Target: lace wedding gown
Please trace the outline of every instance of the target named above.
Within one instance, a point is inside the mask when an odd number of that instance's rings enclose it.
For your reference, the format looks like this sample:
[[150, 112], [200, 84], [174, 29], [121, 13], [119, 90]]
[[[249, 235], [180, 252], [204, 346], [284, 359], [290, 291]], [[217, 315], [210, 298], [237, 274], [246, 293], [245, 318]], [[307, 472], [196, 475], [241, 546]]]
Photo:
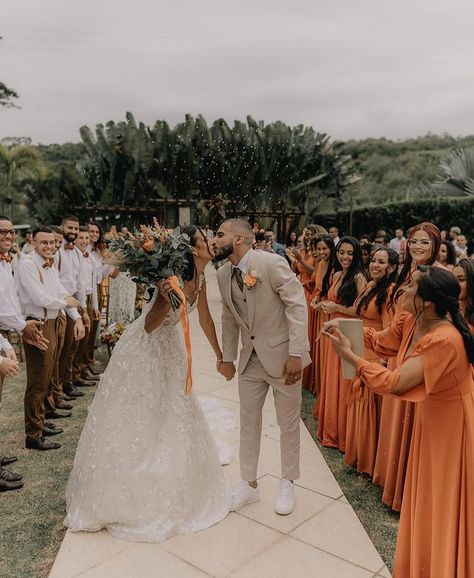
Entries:
[[[105, 527], [114, 537], [132, 541], [161, 542], [175, 534], [189, 534], [208, 527], [222, 520], [230, 512], [231, 492], [222, 468], [216, 443], [200, 404], [194, 393], [184, 396], [187, 361], [182, 330], [178, 314], [171, 312], [162, 325], [148, 335], [144, 328], [145, 316], [151, 305], [152, 299], [139, 318], [127, 328], [115, 348], [108, 366], [102, 377], [81, 436], [66, 491], [67, 514], [64, 524], [72, 531], [97, 531]], [[211, 402], [211, 411], [216, 415], [216, 407]], [[189, 313], [196, 307], [188, 306]]]

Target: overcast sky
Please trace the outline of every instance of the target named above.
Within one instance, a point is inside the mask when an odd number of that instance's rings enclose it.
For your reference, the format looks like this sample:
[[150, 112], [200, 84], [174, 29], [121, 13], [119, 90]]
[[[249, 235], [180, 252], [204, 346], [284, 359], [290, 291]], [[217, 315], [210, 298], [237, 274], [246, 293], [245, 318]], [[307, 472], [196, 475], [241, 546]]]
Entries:
[[202, 114], [209, 123], [218, 118], [245, 120], [247, 113], [266, 122], [281, 120], [292, 125], [302, 123], [341, 139], [372, 137], [406, 138], [431, 132], [457, 135], [474, 134], [474, 3], [470, 0], [396, 0], [201, 0], [1, 0], [0, 11], [0, 80], [19, 92], [21, 110], [0, 110], [0, 137], [29, 136], [37, 143], [79, 141], [78, 127], [111, 120], [120, 121], [128, 110], [148, 125], [161, 118], [174, 125], [187, 113]]

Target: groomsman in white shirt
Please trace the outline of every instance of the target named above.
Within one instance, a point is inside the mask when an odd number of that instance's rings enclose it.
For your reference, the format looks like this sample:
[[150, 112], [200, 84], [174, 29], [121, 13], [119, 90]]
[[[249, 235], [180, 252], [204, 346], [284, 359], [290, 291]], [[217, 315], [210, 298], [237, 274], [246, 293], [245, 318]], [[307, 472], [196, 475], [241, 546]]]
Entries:
[[[54, 256], [55, 264], [58, 269], [61, 282], [65, 289], [80, 302], [80, 311], [85, 329], [90, 326], [90, 319], [87, 313], [86, 297], [81, 274], [83, 258], [81, 251], [75, 245], [75, 241], [79, 232], [79, 220], [73, 216], [67, 216], [62, 219], [61, 228], [64, 239], [63, 245]], [[85, 395], [73, 385], [73, 366], [80, 340], [75, 337], [73, 321], [68, 317], [64, 342], [59, 361], [59, 375], [63, 392], [67, 397], [74, 398]]]
[[[97, 275], [96, 266], [89, 250], [90, 240], [90, 235], [87, 227], [80, 227], [75, 243], [77, 247], [81, 252], [83, 257], [81, 273], [82, 277], [82, 282], [86, 296], [86, 308], [89, 319], [97, 322], [100, 318], [97, 288]], [[89, 363], [89, 336], [92, 325], [92, 322], [86, 329], [85, 337], [81, 340], [74, 360], [73, 369], [73, 386], [93, 385], [99, 378], [90, 372], [88, 365]]]
[[66, 309], [68, 315], [78, 328], [83, 324], [77, 309], [80, 304], [61, 284], [58, 272], [54, 264], [55, 239], [53, 231], [48, 227], [37, 228], [33, 233], [34, 251], [21, 259], [15, 274], [16, 285], [22, 310], [27, 320], [39, 320], [42, 324], [42, 331], [48, 342], [48, 347], [44, 352], [25, 342], [25, 353], [27, 368], [27, 383], [24, 401], [26, 445], [27, 449], [48, 450], [61, 448], [59, 443], [48, 440], [45, 436], [55, 435], [63, 430], [45, 426], [45, 399], [48, 393], [56, 356], [58, 315], [60, 311]]
[[[26, 321], [21, 313], [21, 308], [16, 291], [11, 264], [11, 258], [9, 252], [13, 246], [16, 234], [12, 222], [6, 217], [0, 215], [0, 332], [5, 338], [9, 331], [15, 331], [22, 337], [23, 341], [44, 350], [48, 347], [48, 343], [41, 332], [40, 324], [36, 321]], [[20, 474], [12, 474], [7, 476], [0, 474], [0, 492], [18, 488], [22, 485], [16, 484], [22, 479]], [[4, 467], [17, 461], [17, 457], [2, 455], [0, 459], [0, 468], [5, 472]], [[17, 361], [13, 348], [9, 348], [5, 355], [9, 359]], [[0, 393], [3, 386], [3, 376], [0, 371]], [[11, 364], [5, 363], [3, 370]], [[12, 475], [17, 481], [10, 480]]]

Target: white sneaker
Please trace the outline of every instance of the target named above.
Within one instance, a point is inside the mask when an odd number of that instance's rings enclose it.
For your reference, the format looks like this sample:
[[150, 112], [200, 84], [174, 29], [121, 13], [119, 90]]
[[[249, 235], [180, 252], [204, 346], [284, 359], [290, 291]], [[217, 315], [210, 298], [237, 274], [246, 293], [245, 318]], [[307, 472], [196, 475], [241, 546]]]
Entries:
[[232, 504], [230, 510], [234, 511], [238, 510], [244, 506], [258, 501], [260, 500], [260, 494], [258, 488], [253, 488], [246, 480], [241, 480], [239, 484], [235, 490], [233, 496]]
[[280, 490], [276, 502], [275, 508], [275, 512], [280, 515], [287, 515], [293, 512], [295, 505], [294, 487], [294, 483], [285, 479], [281, 479]]

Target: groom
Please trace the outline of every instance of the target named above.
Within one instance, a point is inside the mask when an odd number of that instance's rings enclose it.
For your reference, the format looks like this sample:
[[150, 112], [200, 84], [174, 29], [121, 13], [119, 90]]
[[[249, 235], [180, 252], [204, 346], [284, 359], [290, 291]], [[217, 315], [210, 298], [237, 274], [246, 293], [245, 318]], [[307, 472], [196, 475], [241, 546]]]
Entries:
[[218, 371], [230, 381], [234, 376], [240, 335], [242, 343], [238, 368], [239, 378], [238, 382], [240, 402], [240, 463], [242, 480], [234, 493], [232, 511], [260, 499], [256, 481], [262, 425], [262, 410], [269, 387], [273, 389], [277, 421], [281, 431], [281, 484], [274, 511], [282, 515], [290, 514], [294, 508], [294, 480], [299, 477], [301, 386], [302, 369], [310, 363], [309, 351], [307, 306], [302, 287], [284, 258], [272, 253], [252, 250], [254, 237], [251, 227], [244, 219], [227, 219], [220, 227], [214, 240], [216, 259], [229, 261], [218, 270], [218, 282], [222, 300], [222, 324], [223, 360], [218, 362]]

